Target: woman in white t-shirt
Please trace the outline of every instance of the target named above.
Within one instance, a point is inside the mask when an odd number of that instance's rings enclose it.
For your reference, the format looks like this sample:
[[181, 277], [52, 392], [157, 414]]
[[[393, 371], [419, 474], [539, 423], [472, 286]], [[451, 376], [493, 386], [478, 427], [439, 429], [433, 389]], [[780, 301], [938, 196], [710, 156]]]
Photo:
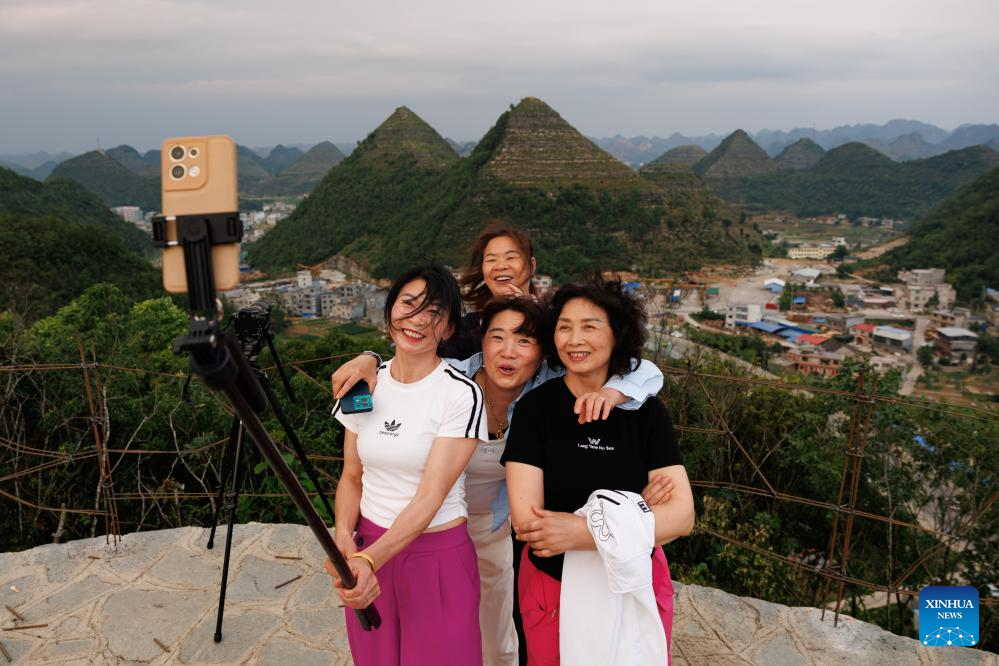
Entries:
[[468, 513], [463, 490], [463, 474], [479, 440], [487, 439], [482, 389], [437, 356], [438, 344], [453, 332], [462, 309], [459, 288], [451, 273], [437, 264], [409, 270], [394, 283], [386, 299], [385, 316], [397, 355], [379, 368], [377, 386], [372, 395], [372, 412], [344, 415], [338, 408], [333, 412], [344, 427], [344, 469], [337, 488], [335, 539], [358, 580], [354, 589], [344, 589], [327, 562], [346, 608], [365, 608], [377, 598], [383, 625], [375, 631], [363, 632], [352, 611], [346, 611], [347, 632], [355, 665], [482, 664], [478, 617], [479, 589], [476, 554], [466, 526]]
[[[465, 497], [468, 507], [468, 529], [476, 549], [480, 586], [479, 618], [485, 666], [515, 666], [518, 661], [518, 638], [514, 626], [514, 581], [515, 563], [503, 466], [499, 462], [503, 452], [514, 406], [521, 397], [536, 386], [565, 373], [544, 363], [541, 341], [549, 335], [548, 315], [544, 306], [529, 298], [508, 297], [491, 299], [481, 310], [482, 352], [464, 360], [447, 359], [452, 366], [477, 383], [483, 391], [489, 439], [478, 444], [465, 473]], [[635, 371], [626, 376], [612, 376], [600, 390], [581, 396], [575, 407], [582, 423], [607, 418], [613, 408], [638, 409], [647, 398], [656, 394], [662, 387], [662, 373], [651, 363], [642, 360]], [[360, 378], [372, 386], [378, 386], [384, 373], [369, 352], [343, 365], [332, 377], [334, 395], [343, 395]], [[668, 477], [656, 477], [642, 493], [651, 505], [669, 501], [672, 486]]]

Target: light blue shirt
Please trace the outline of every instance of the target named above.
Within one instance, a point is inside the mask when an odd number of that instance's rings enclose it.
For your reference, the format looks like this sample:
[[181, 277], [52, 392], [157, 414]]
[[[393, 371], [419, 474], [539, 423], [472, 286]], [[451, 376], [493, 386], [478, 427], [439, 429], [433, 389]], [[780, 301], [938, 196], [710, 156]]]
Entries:
[[[656, 396], [662, 388], [664, 380], [662, 372], [655, 364], [643, 359], [635, 370], [625, 375], [614, 375], [604, 384], [604, 388], [614, 389], [631, 399], [617, 407], [629, 410], [638, 410], [649, 397]], [[564, 376], [566, 372], [564, 368], [553, 369], [546, 362], [542, 362], [537, 372], [526, 384], [520, 395], [509, 405], [507, 413], [507, 423], [512, 427], [512, 419], [515, 406], [519, 399], [533, 388], [547, 381]], [[492, 506], [493, 518], [493, 530], [497, 529], [505, 523], [509, 515], [508, 497], [505, 482]], [[448, 363], [471, 379], [484, 365], [483, 353], [479, 352], [465, 360], [445, 359]]]

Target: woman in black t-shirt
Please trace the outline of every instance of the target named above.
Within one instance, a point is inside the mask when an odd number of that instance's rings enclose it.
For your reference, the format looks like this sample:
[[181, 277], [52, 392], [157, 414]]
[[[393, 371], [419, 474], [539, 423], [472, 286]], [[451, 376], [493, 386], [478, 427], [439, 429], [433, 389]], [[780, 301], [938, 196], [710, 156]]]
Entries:
[[[577, 395], [600, 388], [609, 376], [633, 371], [632, 359], [639, 358], [645, 338], [644, 314], [639, 304], [621, 291], [618, 282], [563, 286], [553, 297], [552, 314], [555, 329], [550, 362], [563, 364], [568, 372], [563, 379], [551, 381], [524, 396], [517, 405], [504, 457], [513, 525], [518, 539], [525, 542], [530, 556], [522, 559], [518, 592], [531, 665], [559, 664], [559, 601], [564, 552], [596, 549], [596, 544], [585, 519], [573, 513], [586, 504], [592, 492], [601, 489], [639, 493], [653, 474], [667, 474], [675, 483], [671, 502], [653, 507], [656, 544], [662, 544], [690, 533], [694, 523], [693, 499], [669, 413], [659, 399], [648, 399], [639, 411], [615, 410], [609, 419], [580, 425], [572, 410]], [[652, 586], [668, 641], [671, 633], [672, 587], [662, 548], [653, 549]]]

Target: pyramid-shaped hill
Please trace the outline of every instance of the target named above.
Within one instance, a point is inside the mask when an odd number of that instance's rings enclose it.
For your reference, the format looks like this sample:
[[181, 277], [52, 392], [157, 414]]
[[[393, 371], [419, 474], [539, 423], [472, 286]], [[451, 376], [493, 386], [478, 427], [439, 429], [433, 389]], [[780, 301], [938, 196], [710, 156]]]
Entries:
[[159, 177], [144, 177], [132, 172], [124, 166], [101, 151], [91, 151], [65, 161], [55, 168], [49, 178], [66, 178], [75, 181], [102, 200], [108, 206], [137, 206], [147, 211], [159, 209], [160, 199]]
[[314, 146], [286, 168], [276, 178], [256, 182], [248, 188], [248, 193], [256, 195], [269, 195], [286, 196], [310, 193], [330, 170], [345, 159], [343, 153], [331, 142], [325, 141]]
[[265, 180], [272, 176], [266, 167], [263, 159], [255, 151], [241, 144], [237, 144], [236, 149], [238, 181], [238, 187], [241, 192], [250, 190], [252, 185], [258, 181]]
[[[255, 267], [272, 272], [292, 269], [299, 263], [314, 264], [332, 257], [352, 245], [348, 256], [361, 262], [377, 276], [392, 276], [400, 270], [395, 263], [389, 268], [385, 263], [390, 258], [406, 266], [437, 240], [434, 229], [421, 228], [418, 220], [428, 214], [426, 199], [440, 198], [447, 188], [442, 184], [449, 167], [461, 166], [461, 159], [436, 131], [407, 107], [399, 107], [344, 159], [335, 146], [320, 144], [306, 154], [281, 177], [255, 186], [254, 192], [287, 186], [298, 175], [321, 179], [291, 215], [273, 230], [248, 248], [249, 260]], [[399, 252], [386, 250], [385, 246], [403, 238], [409, 241]], [[319, 169], [338, 157], [342, 160], [319, 176]]]
[[939, 149], [933, 145], [926, 142], [919, 132], [912, 132], [898, 137], [892, 141], [888, 146], [888, 152], [889, 156], [897, 160], [903, 160], [920, 159], [932, 156], [938, 153]]
[[645, 165], [645, 167], [652, 167], [662, 165], [680, 165], [692, 167], [708, 154], [706, 150], [700, 146], [690, 144], [678, 146], [667, 151], [654, 160]]
[[482, 169], [482, 174], [512, 185], [534, 187], [547, 190], [555, 190], [570, 186], [580, 186], [614, 190], [649, 190], [649, 183], [638, 177], [633, 170], [594, 144], [545, 103], [537, 98], [527, 97], [500, 118], [494, 130], [498, 131], [497, 140], [491, 148], [488, 161]]
[[263, 160], [263, 165], [271, 174], [276, 175], [282, 172], [301, 157], [303, 153], [299, 148], [293, 147], [286, 147], [282, 143], [273, 148], [267, 157]]
[[106, 155], [137, 175], [148, 177], [158, 178], [160, 167], [159, 161], [153, 165], [146, 162], [138, 151], [131, 146], [124, 144], [107, 150]]
[[[490, 220], [500, 218], [528, 232], [536, 242], [540, 270], [564, 281], [600, 270], [642, 270], [652, 273], [699, 268], [705, 262], [746, 263], [755, 259], [750, 230], [732, 226], [736, 218], [722, 201], [717, 208], [707, 199], [673, 195], [596, 148], [539, 100], [528, 99], [501, 115], [468, 158], [457, 158], [448, 146], [449, 165], [440, 169], [440, 162], [414, 153], [412, 136], [399, 138], [394, 117], [378, 128], [322, 180], [287, 219], [247, 249], [251, 266], [274, 274], [341, 255], [360, 263], [375, 276], [391, 278], [431, 256], [455, 267], [463, 266], [473, 241]], [[408, 109], [395, 112], [411, 125]]]
[[803, 138], [786, 147], [774, 160], [780, 170], [795, 171], [809, 168], [815, 165], [824, 155], [826, 151], [818, 144], [809, 138]]
[[893, 164], [893, 160], [881, 152], [863, 143], [857, 142], [849, 142], [827, 152], [814, 166], [814, 170], [821, 171], [843, 173], [855, 172], [861, 173], [866, 170], [887, 168]]
[[458, 160], [459, 156], [444, 138], [432, 127], [407, 107], [401, 105], [392, 114], [361, 142], [350, 157], [360, 161], [369, 166], [384, 166], [395, 163], [401, 159], [413, 160], [420, 168], [439, 170]]
[[768, 174], [777, 170], [777, 165], [761, 147], [753, 141], [745, 131], [739, 129], [724, 139], [721, 144], [695, 165], [695, 173], [709, 181], [724, 180], [757, 176]]
[[332, 142], [324, 141], [311, 148], [283, 171], [281, 175], [308, 176], [317, 176], [321, 179], [330, 169], [344, 160], [345, 156]]
[[652, 182], [662, 189], [669, 193], [680, 191], [698, 191], [707, 189], [707, 183], [695, 173], [689, 165], [662, 163], [656, 161], [642, 167], [639, 172], [642, 177]]

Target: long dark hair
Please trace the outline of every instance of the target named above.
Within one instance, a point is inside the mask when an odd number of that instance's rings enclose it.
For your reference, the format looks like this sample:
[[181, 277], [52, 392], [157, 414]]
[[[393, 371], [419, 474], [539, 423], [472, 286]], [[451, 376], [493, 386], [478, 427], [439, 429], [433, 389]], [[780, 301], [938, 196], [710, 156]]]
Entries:
[[430, 263], [409, 269], [400, 275], [391, 286], [386, 298], [384, 313], [385, 320], [390, 329], [395, 327], [390, 313], [403, 287], [410, 282], [417, 279], [423, 279], [426, 285], [422, 294], [423, 300], [412, 316], [431, 306], [438, 306], [446, 318], [452, 335], [456, 329], [462, 316], [462, 299], [457, 282], [450, 271], [438, 263]]
[[[562, 287], [556, 292], [552, 300], [550, 318], [552, 331], [567, 301], [577, 298], [582, 298], [605, 311], [614, 337], [614, 344], [609, 363], [608, 376], [628, 374], [637, 368], [647, 336], [645, 312], [640, 303], [633, 297], [624, 292], [621, 281], [606, 281], [597, 275], [591, 282], [569, 284]], [[548, 349], [548, 362], [553, 367], [563, 367], [554, 344], [554, 334], [545, 338]]]
[[[529, 236], [524, 232], [511, 226], [508, 222], [501, 220], [491, 220], [478, 238], [473, 246], [467, 266], [463, 269], [460, 283], [464, 298], [474, 310], [481, 311], [493, 295], [485, 284], [482, 269], [485, 249], [489, 242], [498, 237], [509, 237], [520, 249], [523, 254], [528, 265], [535, 256], [534, 248]], [[531, 295], [536, 292], [532, 281], [529, 286]]]

